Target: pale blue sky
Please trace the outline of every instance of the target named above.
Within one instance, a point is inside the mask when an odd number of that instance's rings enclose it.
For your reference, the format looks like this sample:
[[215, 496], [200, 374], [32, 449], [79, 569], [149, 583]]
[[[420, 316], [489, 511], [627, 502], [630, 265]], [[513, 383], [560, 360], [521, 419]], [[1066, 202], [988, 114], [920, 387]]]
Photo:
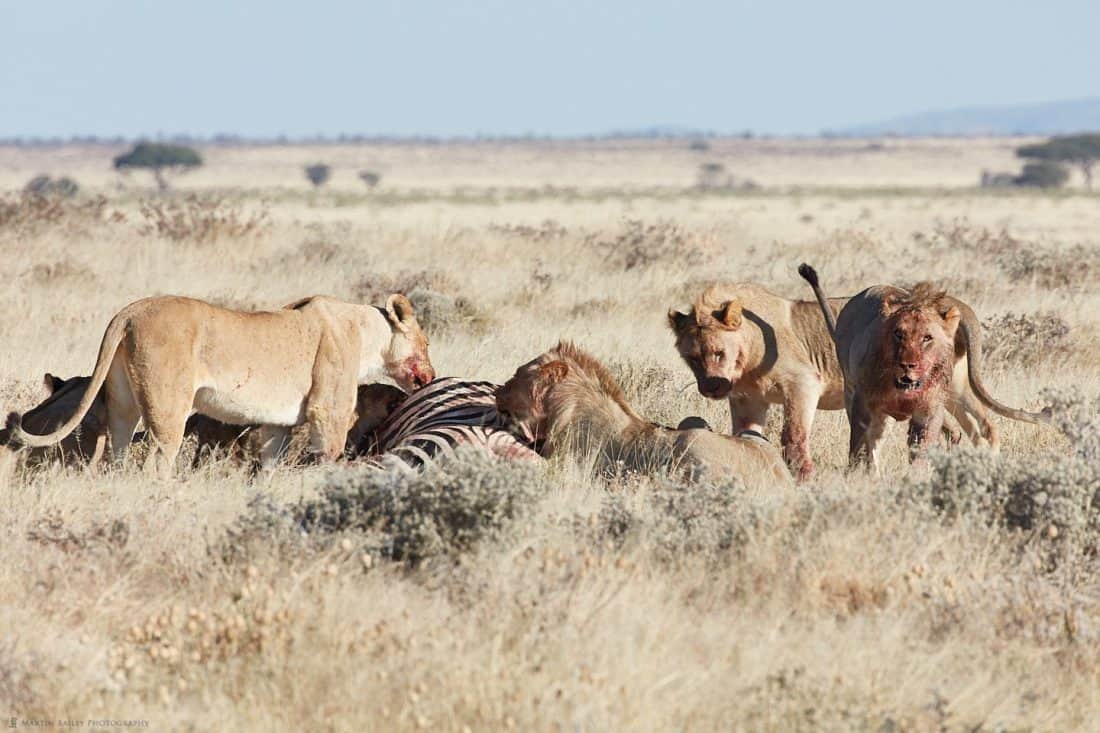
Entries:
[[725, 131], [808, 133], [935, 108], [1042, 101], [1100, 95], [1100, 2], [969, 0], [794, 2], [790, 0], [523, 2], [519, 0], [451, 0], [264, 2], [129, 0], [0, 1], [0, 136], [208, 134], [224, 132], [255, 136], [355, 133], [408, 135], [535, 134], [573, 135], [671, 125]]

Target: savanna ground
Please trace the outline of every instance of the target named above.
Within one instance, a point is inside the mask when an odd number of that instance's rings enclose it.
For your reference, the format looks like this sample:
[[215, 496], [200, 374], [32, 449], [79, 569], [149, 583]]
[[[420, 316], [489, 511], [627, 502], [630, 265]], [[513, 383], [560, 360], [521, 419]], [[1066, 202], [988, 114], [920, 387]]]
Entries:
[[[614, 367], [640, 413], [666, 424], [695, 413], [728, 430], [727, 407], [703, 400], [675, 353], [664, 315], [712, 279], [756, 280], [789, 297], [810, 297], [794, 268], [809, 260], [836, 296], [876, 283], [935, 278], [972, 305], [987, 324], [987, 384], [1009, 405], [1037, 408], [1047, 387], [1081, 396], [1063, 415], [1070, 434], [996, 418], [1004, 436], [1001, 458], [961, 448], [941, 455], [924, 472], [907, 469], [901, 427], [890, 431], [882, 478], [845, 473], [847, 429], [842, 413], [818, 413], [812, 445], [819, 471], [808, 485], [749, 493], [737, 487], [680, 488], [661, 478], [597, 479], [582, 460], [556, 459], [540, 470], [486, 466], [468, 458], [421, 479], [368, 476], [353, 467], [282, 468], [261, 484], [227, 461], [211, 460], [167, 483], [149, 479], [133, 464], [98, 475], [58, 467], [17, 471], [0, 491], [0, 714], [29, 719], [138, 719], [155, 729], [726, 730], [1084, 730], [1100, 721], [1100, 570], [1096, 558], [1100, 441], [1094, 402], [1100, 393], [1100, 204], [1079, 188], [1059, 193], [977, 190], [980, 169], [1013, 169], [1012, 141], [719, 141], [698, 152], [682, 141], [204, 148], [205, 168], [178, 178], [174, 195], [158, 198], [147, 175], [116, 176], [110, 147], [0, 148], [0, 260], [3, 348], [0, 352], [0, 407], [19, 410], [40, 399], [41, 374], [90, 374], [104, 326], [116, 310], [138, 297], [175, 292], [243, 308], [272, 308], [311, 292], [379, 303], [390, 290], [405, 290], [420, 308], [439, 374], [499, 381], [561, 337], [572, 338]], [[73, 176], [83, 189], [73, 202], [35, 209], [13, 192], [38, 173]], [[713, 160], [761, 185], [752, 191], [697, 190], [697, 166]], [[313, 192], [300, 167], [320, 160], [336, 167], [329, 186]], [[365, 167], [384, 174], [370, 194], [354, 174]]]

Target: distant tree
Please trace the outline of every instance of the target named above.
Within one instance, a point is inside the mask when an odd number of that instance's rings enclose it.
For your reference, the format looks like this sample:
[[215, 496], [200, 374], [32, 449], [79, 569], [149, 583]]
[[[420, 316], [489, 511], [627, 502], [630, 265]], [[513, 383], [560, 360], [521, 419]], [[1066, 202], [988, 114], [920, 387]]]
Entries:
[[25, 189], [28, 192], [43, 195], [47, 195], [50, 189], [51, 179], [49, 175], [40, 175], [33, 178], [26, 184]]
[[53, 179], [47, 175], [39, 175], [29, 181], [24, 190], [43, 196], [55, 196], [63, 198], [70, 198], [75, 196], [79, 189], [78, 184], [72, 179], [68, 177]]
[[690, 150], [698, 152], [706, 152], [710, 150], [710, 145], [705, 139], [697, 139], [690, 142], [689, 147]]
[[381, 174], [368, 170], [363, 170], [358, 173], [360, 179], [364, 182], [368, 189], [374, 189], [379, 183], [381, 179]]
[[138, 143], [131, 151], [114, 159], [114, 167], [121, 171], [132, 169], [147, 169], [152, 172], [160, 190], [164, 191], [169, 188], [165, 173], [170, 172], [182, 173], [202, 165], [202, 159], [194, 149], [181, 145], [150, 143]]
[[1080, 169], [1084, 177], [1087, 189], [1092, 190], [1092, 177], [1093, 167], [1100, 158], [1100, 133], [1089, 133], [1054, 137], [1044, 143], [1019, 147], [1016, 152], [1018, 157], [1063, 164], [1074, 165]]
[[1024, 166], [1020, 175], [1015, 178], [1013, 182], [1018, 186], [1027, 186], [1043, 188], [1057, 188], [1065, 184], [1069, 178], [1069, 173], [1063, 166], [1051, 161], [1042, 160], [1034, 163], [1029, 163]]
[[331, 169], [329, 165], [320, 163], [307, 166], [304, 169], [305, 174], [308, 179], [315, 187], [319, 187], [328, 181], [331, 175]]

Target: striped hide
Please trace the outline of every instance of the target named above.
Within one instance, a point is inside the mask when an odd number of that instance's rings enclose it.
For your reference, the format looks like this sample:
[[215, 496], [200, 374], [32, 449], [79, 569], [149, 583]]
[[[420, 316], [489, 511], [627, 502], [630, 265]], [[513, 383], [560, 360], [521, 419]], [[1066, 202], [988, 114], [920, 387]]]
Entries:
[[457, 446], [470, 446], [478, 448], [493, 456], [510, 459], [539, 460], [538, 454], [503, 427], [496, 409], [495, 394], [498, 386], [488, 382], [469, 381], [453, 378], [439, 378], [409, 395], [377, 430], [374, 458], [395, 456], [410, 466], [418, 467], [444, 453], [452, 452]]

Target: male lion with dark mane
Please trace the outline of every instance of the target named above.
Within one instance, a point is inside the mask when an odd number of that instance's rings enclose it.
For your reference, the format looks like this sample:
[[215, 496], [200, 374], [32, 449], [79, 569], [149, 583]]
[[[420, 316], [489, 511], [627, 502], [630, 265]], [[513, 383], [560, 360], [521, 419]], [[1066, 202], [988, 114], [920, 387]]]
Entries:
[[950, 388], [956, 369], [963, 366], [972, 395], [984, 405], [1000, 415], [1031, 423], [1050, 423], [1050, 416], [1006, 407], [991, 397], [980, 378], [981, 356], [980, 332], [976, 315], [970, 307], [926, 281], [906, 290], [892, 286], [869, 287], [852, 298], [835, 317], [814, 269], [803, 263], [797, 271], [812, 287], [834, 343], [845, 384], [845, 403], [851, 431], [849, 457], [852, 466], [865, 461], [877, 469], [877, 449], [889, 418], [909, 421], [908, 440], [911, 461], [920, 458], [938, 437], [947, 410], [956, 398]]
[[573, 344], [565, 341], [516, 370], [516, 374], [497, 390], [496, 403], [502, 418], [547, 456], [563, 449], [578, 452], [595, 449], [603, 470], [613, 471], [619, 468], [640, 472], [673, 471], [689, 481], [739, 478], [750, 486], [768, 487], [791, 483], [791, 477], [778, 451], [758, 433], [749, 430], [737, 436], [723, 436], [704, 429], [670, 429], [645, 420], [632, 409], [612, 375], [599, 361]]

